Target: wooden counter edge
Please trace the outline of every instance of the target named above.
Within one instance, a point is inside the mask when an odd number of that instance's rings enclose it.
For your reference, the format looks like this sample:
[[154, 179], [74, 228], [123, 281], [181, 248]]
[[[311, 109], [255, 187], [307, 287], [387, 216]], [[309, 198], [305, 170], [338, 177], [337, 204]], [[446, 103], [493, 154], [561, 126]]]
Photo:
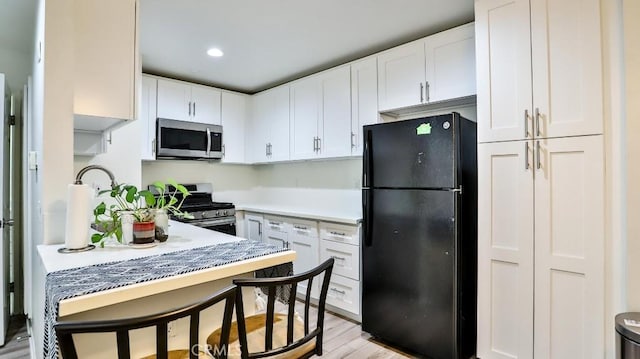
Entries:
[[186, 287], [237, 275], [289, 262], [293, 262], [296, 257], [295, 251], [287, 251], [245, 260], [202, 270], [150, 281], [107, 290], [67, 299], [60, 301], [58, 317], [62, 317], [143, 297]]

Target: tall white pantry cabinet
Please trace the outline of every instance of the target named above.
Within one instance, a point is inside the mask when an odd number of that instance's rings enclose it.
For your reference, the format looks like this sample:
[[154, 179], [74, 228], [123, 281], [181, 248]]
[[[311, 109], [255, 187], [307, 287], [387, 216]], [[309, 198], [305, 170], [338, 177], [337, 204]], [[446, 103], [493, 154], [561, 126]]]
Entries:
[[601, 358], [605, 356], [605, 253], [604, 224], [605, 210], [601, 28], [599, 0], [475, 0], [477, 65], [479, 210], [478, 221], [478, 358]]

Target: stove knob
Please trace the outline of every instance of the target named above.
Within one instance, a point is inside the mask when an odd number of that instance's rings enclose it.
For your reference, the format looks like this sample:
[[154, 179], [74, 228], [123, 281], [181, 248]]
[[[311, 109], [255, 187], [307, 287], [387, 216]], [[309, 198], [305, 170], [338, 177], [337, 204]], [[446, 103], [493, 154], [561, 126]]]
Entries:
[[201, 218], [206, 218], [206, 212], [202, 212], [201, 214]]
[[216, 211], [215, 214], [216, 212], [216, 216], [220, 216], [220, 211]]
[[223, 210], [222, 213], [223, 216], [226, 216], [227, 215], [227, 211], [225, 210]]

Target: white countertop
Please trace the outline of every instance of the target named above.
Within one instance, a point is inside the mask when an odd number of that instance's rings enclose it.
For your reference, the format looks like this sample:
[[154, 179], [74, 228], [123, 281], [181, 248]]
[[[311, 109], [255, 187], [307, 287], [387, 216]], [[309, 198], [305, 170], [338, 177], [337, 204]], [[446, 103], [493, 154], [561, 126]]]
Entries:
[[236, 204], [235, 206], [236, 210], [240, 211], [257, 212], [292, 217], [314, 219], [316, 220], [356, 225], [360, 223], [362, 219], [360, 213], [356, 213], [334, 209], [311, 208], [291, 205], [266, 204], [254, 203], [249, 203], [247, 204]]
[[245, 239], [175, 221], [169, 221], [169, 237], [167, 241], [150, 248], [135, 248], [131, 246], [120, 244], [107, 244], [103, 249], [97, 245], [95, 249], [84, 252], [70, 253], [59, 253], [58, 249], [64, 247], [64, 244], [56, 245], [38, 245], [38, 251], [45, 269], [46, 273], [73, 268], [138, 258], [211, 245], [239, 241]]

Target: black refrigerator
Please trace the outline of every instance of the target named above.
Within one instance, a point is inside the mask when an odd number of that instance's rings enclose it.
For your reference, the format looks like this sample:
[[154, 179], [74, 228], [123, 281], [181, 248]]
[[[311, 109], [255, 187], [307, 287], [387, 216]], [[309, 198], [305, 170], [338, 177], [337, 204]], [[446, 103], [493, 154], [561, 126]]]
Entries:
[[477, 165], [476, 124], [456, 113], [396, 122], [364, 126], [363, 181], [362, 310], [362, 329], [379, 340], [431, 359], [473, 358], [476, 352], [477, 225]]

